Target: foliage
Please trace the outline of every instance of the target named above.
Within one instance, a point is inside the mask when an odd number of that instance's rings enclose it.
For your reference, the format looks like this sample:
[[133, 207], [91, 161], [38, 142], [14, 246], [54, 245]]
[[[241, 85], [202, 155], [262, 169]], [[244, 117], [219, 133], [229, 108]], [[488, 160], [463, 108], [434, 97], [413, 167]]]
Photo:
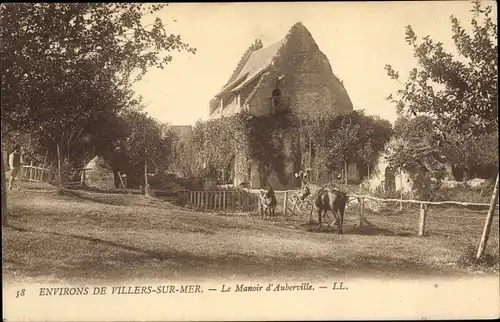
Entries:
[[346, 115], [339, 115], [329, 111], [324, 111], [311, 115], [297, 115], [287, 111], [282, 111], [272, 115], [254, 116], [245, 111], [232, 116], [197, 123], [194, 129], [193, 141], [194, 151], [199, 151], [199, 157], [206, 161], [207, 165], [219, 169], [228, 169], [235, 156], [239, 153], [258, 165], [261, 182], [265, 182], [272, 172], [277, 173], [281, 182], [286, 184], [285, 161], [288, 157], [284, 151], [285, 140], [297, 141], [297, 134], [306, 145], [310, 145], [314, 154], [315, 166], [330, 171], [339, 167], [343, 167], [343, 162], [349, 160], [360, 162], [374, 163], [392, 134], [392, 128], [390, 123], [380, 119], [365, 115], [363, 111], [356, 111]]
[[434, 120], [435, 132], [448, 133], [455, 132], [464, 136], [477, 136], [481, 134], [493, 132], [498, 129], [498, 61], [497, 26], [492, 17], [492, 6], [482, 6], [481, 1], [473, 1], [472, 35], [468, 34], [457, 18], [451, 15], [453, 38], [459, 58], [447, 52], [441, 42], [434, 42], [429, 35], [419, 40], [411, 26], [406, 26], [406, 42], [412, 47], [418, 66], [411, 71], [408, 80], [404, 83], [399, 80], [399, 74], [390, 65], [386, 65], [386, 69], [390, 77], [400, 82], [405, 87], [397, 92], [398, 99], [393, 99], [392, 95], [387, 98], [395, 102], [399, 113], [418, 115], [424, 114], [432, 116]]
[[180, 139], [179, 137], [176, 137], [175, 144], [175, 148], [174, 159], [170, 167], [170, 169], [184, 178], [191, 179], [196, 179], [199, 175], [203, 167], [201, 160], [204, 159], [200, 156], [200, 152], [193, 141], [193, 138], [190, 138], [185, 141]]
[[0, 6], [0, 15], [2, 22], [2, 65], [4, 69], [1, 86], [2, 96], [1, 107], [2, 135], [17, 131], [28, 133], [50, 151], [50, 157], [55, 158], [55, 145], [60, 145], [69, 159], [77, 157], [69, 150], [76, 145], [84, 146], [90, 137], [94, 146], [103, 151], [110, 148], [115, 140], [123, 135], [118, 116], [122, 111], [140, 108], [140, 99], [135, 98], [130, 86], [152, 66], [162, 68], [172, 60], [172, 50], [196, 52], [176, 35], [167, 33], [160, 18], [153, 19], [153, 24], [145, 25], [144, 21], [161, 10], [165, 5], [145, 4], [78, 3], [74, 4], [40, 3], [36, 4], [9, 4]]
[[238, 154], [247, 158], [252, 161], [257, 163], [261, 174], [261, 180], [266, 180], [273, 171], [277, 172], [282, 181], [286, 180], [284, 176], [284, 164], [283, 137], [291, 126], [293, 120], [289, 112], [278, 112], [274, 115], [254, 116], [245, 111], [231, 116], [197, 123], [194, 128], [192, 143], [200, 153], [200, 157], [205, 161], [208, 166], [218, 169], [227, 169]]
[[[420, 130], [406, 124], [407, 132], [401, 132], [401, 136], [407, 140], [395, 141], [392, 151], [391, 162], [393, 166], [408, 169], [421, 184], [421, 191], [427, 195], [432, 194], [430, 187], [430, 176], [436, 177], [438, 187], [441, 171], [437, 174], [422, 169], [422, 165], [431, 158], [445, 151], [450, 160], [456, 164], [469, 164], [473, 162], [467, 149], [475, 145], [478, 139], [483, 140], [482, 145], [488, 145], [488, 135], [498, 131], [498, 65], [497, 26], [492, 18], [492, 6], [483, 6], [480, 1], [473, 1], [472, 34], [468, 34], [457, 18], [451, 15], [453, 38], [458, 56], [445, 51], [441, 42], [434, 42], [429, 35], [419, 40], [411, 25], [406, 27], [406, 42], [412, 47], [417, 67], [411, 70], [407, 81], [403, 83], [399, 78], [399, 73], [389, 65], [385, 67], [389, 77], [401, 83], [405, 87], [396, 93], [397, 100], [391, 95], [387, 98], [395, 103], [398, 113], [407, 119], [409, 115], [418, 116], [426, 116], [426, 127]], [[421, 119], [414, 119], [412, 124], [417, 124]], [[495, 157], [487, 156], [490, 160]]]
[[388, 158], [390, 165], [397, 169], [400, 168], [407, 171], [412, 171], [415, 167], [422, 168], [426, 167], [425, 161], [427, 157], [439, 157], [440, 150], [437, 148], [437, 144], [433, 136], [433, 120], [426, 116], [418, 116], [413, 118], [401, 116], [396, 121], [394, 127], [394, 139], [388, 148], [389, 152]]
[[364, 111], [360, 110], [347, 114], [337, 114], [332, 111], [323, 111], [313, 115], [300, 116], [299, 125], [301, 135], [309, 142], [313, 145], [316, 166], [321, 169], [329, 171], [343, 167], [345, 162], [349, 161], [372, 165], [383, 150], [385, 145], [392, 135], [392, 127], [390, 123], [377, 117], [368, 116], [364, 114]]
[[498, 168], [498, 132], [481, 135], [475, 138], [467, 137], [463, 139], [457, 139], [456, 135], [447, 135], [445, 140], [433, 134], [434, 122], [430, 116], [421, 115], [416, 117], [407, 117], [401, 116], [396, 120], [394, 130], [394, 139], [388, 147], [387, 154], [389, 163], [392, 167], [402, 169], [410, 173], [414, 181], [423, 185], [423, 189], [438, 199], [437, 190], [430, 188], [431, 179], [436, 179], [436, 189], [440, 184], [440, 180], [444, 178], [446, 174], [445, 163], [449, 164], [453, 169], [469, 172], [469, 179], [474, 175], [490, 177]]
[[123, 146], [127, 157], [130, 161], [129, 168], [130, 166], [129, 175], [132, 175], [135, 180], [142, 178], [138, 181], [142, 182], [144, 177], [144, 165], [147, 161], [148, 167], [148, 172], [152, 172], [152, 169], [165, 169], [170, 162], [172, 162], [174, 153], [175, 133], [165, 124], [159, 122], [143, 113], [135, 111], [128, 111], [122, 117], [127, 130], [127, 135], [119, 145]]
[[443, 145], [444, 153], [455, 169], [459, 169], [466, 173], [469, 179], [476, 177], [483, 178], [491, 178], [493, 174], [498, 171], [498, 130], [487, 134], [480, 135], [474, 138], [468, 137], [458, 140], [451, 134]]
[[480, 135], [475, 138], [467, 137], [458, 139], [456, 134], [447, 135], [445, 140], [434, 135], [433, 134], [434, 123], [431, 117], [423, 116], [412, 117], [412, 118], [401, 116], [396, 120], [395, 127], [394, 141], [392, 145], [389, 157], [389, 161], [393, 167], [411, 171], [416, 167], [425, 168], [429, 165], [429, 158], [433, 158], [442, 163], [447, 162], [454, 168], [464, 169], [470, 173], [469, 178], [473, 174], [487, 174], [491, 175], [498, 166], [498, 131], [487, 134]]
[[[390, 166], [395, 169], [401, 169], [407, 172], [411, 177], [420, 198], [427, 199], [431, 197], [439, 187], [441, 180], [446, 176], [446, 170], [444, 166], [443, 150], [433, 133], [433, 122], [431, 118], [426, 116], [408, 117], [401, 116], [395, 121], [394, 132], [394, 138], [387, 147], [386, 154]], [[438, 180], [433, 182], [436, 178]]]
[[[473, 187], [469, 186], [466, 182], [460, 184], [453, 187], [442, 187], [433, 194], [433, 200], [436, 201], [449, 201], [449, 200], [466, 202], [477, 203], [490, 203], [491, 197], [492, 189], [488, 189], [486, 185], [478, 187]], [[484, 193], [486, 189], [486, 191], [490, 193]]]
[[376, 163], [378, 157], [384, 150], [387, 143], [393, 135], [393, 128], [389, 121], [384, 120], [377, 116], [368, 116], [364, 118], [364, 124], [360, 128], [361, 132], [360, 139], [361, 144], [358, 148], [357, 155], [358, 153], [358, 159], [365, 164], [372, 165]]

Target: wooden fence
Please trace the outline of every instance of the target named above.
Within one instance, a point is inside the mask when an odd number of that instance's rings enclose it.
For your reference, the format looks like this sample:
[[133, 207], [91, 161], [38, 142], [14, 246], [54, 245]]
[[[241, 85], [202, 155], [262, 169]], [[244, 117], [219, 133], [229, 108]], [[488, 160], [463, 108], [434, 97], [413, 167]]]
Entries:
[[[234, 213], [238, 211], [245, 212], [250, 212], [259, 211], [258, 191], [237, 191], [225, 190], [219, 191], [215, 190], [213, 191], [190, 191], [188, 203], [193, 209], [203, 211], [221, 211]], [[418, 236], [426, 236], [427, 216], [429, 212], [429, 205], [450, 205], [470, 207], [483, 207], [487, 209], [490, 204], [482, 203], [478, 203], [451, 201], [428, 201], [405, 199], [386, 199], [365, 195], [348, 194], [350, 204], [357, 203], [357, 214], [359, 218], [359, 228], [369, 223], [365, 217], [365, 201], [368, 200], [402, 205], [403, 203], [419, 205]], [[292, 215], [298, 215], [305, 213], [312, 218], [313, 212], [313, 203], [309, 200], [300, 201], [297, 197], [297, 190], [289, 190], [285, 191], [275, 191], [278, 200], [277, 213], [281, 213], [285, 217]]]
[[193, 209], [201, 211], [221, 211], [234, 213], [235, 212], [252, 212], [258, 210], [258, 195], [248, 191], [224, 190], [208, 190], [204, 191], [189, 191], [188, 203]]
[[[20, 176], [21, 180], [25, 180], [31, 182], [51, 182], [58, 181], [57, 172], [56, 170], [49, 168], [34, 166], [32, 162], [30, 165], [22, 165], [21, 174]], [[64, 184], [68, 185], [85, 185], [86, 181], [86, 171], [92, 170], [88, 168], [75, 168], [69, 170], [70, 176], [74, 178], [78, 177], [78, 180], [70, 180]]]
[[365, 195], [348, 195], [349, 199], [356, 199], [358, 202], [359, 208], [359, 226], [361, 227], [365, 224], [366, 220], [364, 215], [365, 213], [365, 200], [369, 200], [383, 202], [394, 202], [401, 203], [418, 204], [420, 210], [419, 214], [418, 227], [418, 236], [425, 236], [426, 232], [427, 215], [429, 211], [429, 205], [455, 205], [469, 207], [483, 207], [488, 208], [491, 204], [481, 203], [462, 202], [454, 201], [443, 201], [437, 202], [429, 201], [397, 199], [386, 199]]
[[32, 182], [38, 182], [42, 181], [47, 182], [51, 181], [54, 178], [55, 174], [52, 170], [52, 169], [30, 165], [23, 165], [22, 168], [21, 178], [22, 180], [26, 180]]

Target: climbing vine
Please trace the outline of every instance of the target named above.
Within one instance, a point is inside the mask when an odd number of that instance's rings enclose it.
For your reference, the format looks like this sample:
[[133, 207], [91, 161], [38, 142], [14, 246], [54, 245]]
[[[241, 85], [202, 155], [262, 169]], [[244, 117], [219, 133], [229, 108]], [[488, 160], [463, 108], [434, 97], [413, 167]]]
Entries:
[[193, 141], [207, 165], [220, 169], [227, 169], [230, 165], [232, 160], [239, 154], [258, 166], [261, 179], [265, 180], [273, 171], [277, 173], [281, 181], [285, 180], [284, 134], [294, 123], [294, 119], [291, 113], [284, 111], [271, 115], [255, 116], [247, 112], [242, 112], [232, 116], [197, 123], [194, 129], [194, 137]]
[[[344, 166], [345, 161], [372, 164], [384, 149], [384, 145], [392, 135], [392, 128], [389, 122], [366, 115], [360, 110], [347, 115], [343, 115], [325, 111], [316, 115], [299, 115], [293, 114], [289, 111], [278, 111], [272, 115], [255, 116], [245, 111], [232, 116], [201, 122], [196, 125], [194, 131], [194, 140], [196, 148], [208, 167], [228, 170], [231, 163], [237, 155], [258, 166], [261, 182], [265, 182], [274, 171], [282, 184], [287, 184], [287, 175], [285, 169], [287, 158], [297, 158], [298, 163], [304, 150], [303, 144], [310, 145], [315, 161], [313, 166], [329, 171], [333, 171]], [[291, 141], [293, 147], [290, 156], [285, 155], [285, 139]]]

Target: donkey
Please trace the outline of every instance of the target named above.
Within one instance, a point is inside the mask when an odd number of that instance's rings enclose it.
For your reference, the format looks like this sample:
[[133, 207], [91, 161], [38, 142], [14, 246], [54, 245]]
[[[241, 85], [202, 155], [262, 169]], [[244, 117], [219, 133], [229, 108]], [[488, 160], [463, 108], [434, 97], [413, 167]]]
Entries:
[[319, 224], [317, 228], [319, 229], [323, 226], [322, 213], [325, 217], [330, 209], [336, 218], [336, 223], [331, 222], [328, 226], [333, 226], [331, 225], [337, 223], [339, 234], [343, 234], [343, 222], [345, 209], [348, 199], [347, 195], [343, 192], [337, 189], [331, 189], [314, 184], [305, 182], [303, 182], [301, 189], [299, 193], [299, 197], [302, 201], [310, 195], [313, 199], [314, 204], [318, 212], [318, 218]]
[[274, 216], [277, 203], [277, 199], [276, 198], [275, 193], [270, 184], [267, 189], [260, 189], [259, 197], [259, 201], [261, 213], [261, 220], [265, 220], [266, 215], [268, 211], [269, 213], [269, 219], [271, 220]]

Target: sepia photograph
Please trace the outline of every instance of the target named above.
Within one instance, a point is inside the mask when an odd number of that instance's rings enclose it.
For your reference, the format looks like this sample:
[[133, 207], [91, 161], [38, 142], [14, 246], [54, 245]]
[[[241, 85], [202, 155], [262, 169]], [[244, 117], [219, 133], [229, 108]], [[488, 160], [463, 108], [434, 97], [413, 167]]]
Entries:
[[0, 7], [1, 44], [2, 266], [4, 321], [265, 320], [475, 318], [500, 318], [500, 300], [497, 5], [495, 1], [413, 1], [170, 3], [3, 3]]

